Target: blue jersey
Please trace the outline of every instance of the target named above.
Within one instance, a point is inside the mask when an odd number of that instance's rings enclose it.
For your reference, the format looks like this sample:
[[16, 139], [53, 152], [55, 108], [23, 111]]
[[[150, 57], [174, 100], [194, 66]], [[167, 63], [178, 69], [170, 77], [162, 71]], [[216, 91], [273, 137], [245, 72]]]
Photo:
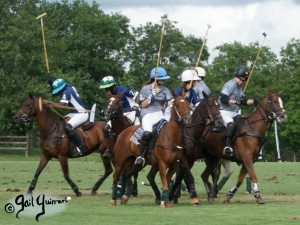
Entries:
[[114, 91], [115, 93], [113, 94], [117, 95], [123, 93], [124, 93], [121, 100], [122, 102], [122, 107], [124, 112], [128, 112], [131, 111], [131, 107], [130, 103], [128, 99], [129, 98], [133, 99], [133, 102], [138, 94], [139, 93], [135, 91], [126, 87], [120, 86], [116, 86]]
[[[194, 89], [192, 88], [189, 90], [184, 90], [185, 97], [188, 102], [193, 104], [194, 105], [195, 105], [200, 102], [200, 100], [197, 95]], [[174, 94], [176, 97], [181, 96], [182, 91], [183, 87], [181, 86], [177, 87], [174, 91]]]
[[76, 89], [76, 88], [71, 85], [67, 85], [62, 93], [62, 96], [60, 102], [62, 103], [66, 103], [68, 106], [76, 108], [71, 110], [71, 113], [75, 113], [82, 112], [86, 110], [86, 106], [85, 105], [81, 99]]

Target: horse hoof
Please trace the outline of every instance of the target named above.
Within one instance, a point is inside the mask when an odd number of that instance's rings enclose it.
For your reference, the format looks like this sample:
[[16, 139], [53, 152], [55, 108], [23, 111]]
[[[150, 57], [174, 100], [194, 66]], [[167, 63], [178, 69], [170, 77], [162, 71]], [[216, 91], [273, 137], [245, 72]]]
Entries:
[[199, 202], [198, 198], [193, 198], [190, 200], [190, 204], [193, 206], [198, 206], [200, 204], [200, 200]]
[[176, 204], [174, 204], [174, 200], [172, 200], [168, 202], [167, 207], [172, 207]]
[[82, 193], [80, 192], [76, 192], [76, 196], [79, 197], [83, 196], [82, 195]]
[[230, 199], [225, 199], [223, 202], [223, 204], [229, 204], [230, 203]]
[[121, 204], [126, 205], [128, 203], [129, 197], [125, 195], [122, 195], [121, 200]]
[[110, 206], [117, 206], [117, 201], [115, 200], [110, 200]]
[[161, 201], [160, 199], [155, 199], [155, 203], [156, 205], [160, 205]]
[[256, 202], [259, 204], [265, 204], [265, 201], [260, 197], [262, 196], [258, 196], [256, 199]]
[[164, 201], [161, 201], [160, 203], [160, 207], [163, 208], [167, 207], [166, 206]]

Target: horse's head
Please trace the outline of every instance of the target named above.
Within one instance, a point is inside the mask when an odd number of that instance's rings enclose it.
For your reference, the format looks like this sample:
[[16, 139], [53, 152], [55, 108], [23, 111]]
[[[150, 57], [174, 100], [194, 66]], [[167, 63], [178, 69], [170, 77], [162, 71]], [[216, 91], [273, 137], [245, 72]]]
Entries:
[[268, 119], [272, 120], [276, 119], [279, 123], [285, 122], [287, 119], [286, 111], [285, 110], [283, 106], [283, 102], [281, 97], [282, 95], [282, 93], [273, 93], [269, 91], [269, 94], [265, 98], [260, 105], [264, 110], [268, 117]]
[[191, 123], [191, 117], [189, 108], [189, 104], [184, 97], [180, 96], [179, 96], [177, 97], [176, 97], [173, 103], [173, 105], [171, 115], [171, 119], [173, 119], [182, 122], [186, 125]]
[[196, 108], [194, 115], [195, 120], [200, 120], [200, 122], [205, 121], [207, 126], [208, 125], [210, 124], [215, 126], [216, 127], [222, 127], [224, 126], [224, 122], [219, 110], [219, 105], [217, 101], [212, 95], [208, 95], [204, 92], [202, 92], [204, 97], [204, 98], [201, 102]]
[[25, 100], [21, 105], [20, 108], [13, 118], [14, 122], [17, 123], [27, 123], [30, 119], [31, 117], [36, 116], [38, 112], [37, 101], [35, 97], [30, 94], [29, 94], [27, 98]]
[[122, 103], [121, 98], [122, 100], [123, 93], [122, 93], [118, 95], [111, 95], [109, 99], [106, 107], [103, 112], [106, 119], [109, 120], [118, 115], [123, 115]]

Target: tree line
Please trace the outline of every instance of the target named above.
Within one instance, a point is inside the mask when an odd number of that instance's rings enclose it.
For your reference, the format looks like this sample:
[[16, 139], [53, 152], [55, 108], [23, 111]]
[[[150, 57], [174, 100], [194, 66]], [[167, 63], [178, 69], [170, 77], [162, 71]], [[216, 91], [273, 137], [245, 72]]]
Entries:
[[[68, 1], [22, 0], [2, 0], [0, 4], [0, 91], [1, 95], [0, 104], [0, 134], [22, 134], [26, 128], [22, 127], [16, 127], [11, 121], [21, 102], [29, 92], [45, 99], [57, 100], [51, 96], [47, 83], [48, 78], [63, 78], [68, 82], [75, 85], [87, 105], [98, 104], [97, 109], [96, 119], [103, 120], [100, 113], [106, 103], [107, 97], [99, 87], [102, 78], [109, 75], [114, 76], [121, 85], [140, 90], [142, 84], [148, 79], [150, 70], [156, 65], [162, 25], [150, 23], [136, 27], [129, 26], [130, 19], [120, 13], [106, 14], [97, 3], [89, 4], [83, 0]], [[213, 50], [217, 52], [217, 56], [210, 60], [210, 53], [205, 45], [201, 58], [200, 65], [205, 68], [207, 75], [205, 81], [217, 98], [224, 83], [233, 77], [236, 67], [244, 65], [251, 67], [261, 46], [262, 50], [256, 65], [247, 89], [246, 97], [255, 97], [261, 100], [267, 93], [267, 88], [272, 88], [274, 92], [283, 91], [283, 99], [289, 122], [279, 127], [280, 141], [281, 148], [289, 158], [298, 156], [299, 161], [300, 115], [300, 98], [297, 94], [300, 90], [299, 80], [300, 70], [300, 40], [292, 37], [290, 41], [281, 47], [280, 55], [276, 55], [268, 46], [262, 46], [257, 42], [244, 45], [237, 41], [220, 45]], [[172, 78], [166, 84], [172, 91], [181, 84], [179, 76], [185, 67], [195, 66], [203, 38], [190, 35], [184, 35], [176, 26], [177, 22], [169, 20], [166, 14], [161, 16], [166, 18], [165, 31], [160, 58], [160, 66], [164, 67]], [[48, 13], [43, 19], [45, 36], [50, 72], [46, 71], [40, 20], [35, 18], [44, 12]], [[273, 131], [265, 150], [271, 160], [276, 158], [274, 139]], [[248, 107], [242, 109], [243, 114], [249, 114], [254, 108]]]

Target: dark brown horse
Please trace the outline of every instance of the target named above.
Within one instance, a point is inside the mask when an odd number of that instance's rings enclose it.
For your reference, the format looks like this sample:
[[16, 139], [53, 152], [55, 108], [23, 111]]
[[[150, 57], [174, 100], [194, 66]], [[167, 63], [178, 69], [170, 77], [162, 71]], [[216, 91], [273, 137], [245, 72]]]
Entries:
[[[37, 183], [39, 176], [51, 158], [56, 158], [59, 160], [65, 178], [77, 196], [81, 196], [82, 194], [75, 183], [71, 179], [69, 175], [68, 162], [68, 158], [72, 158], [72, 156], [76, 150], [75, 146], [70, 143], [69, 139], [65, 133], [64, 128], [65, 120], [59, 116], [53, 108], [49, 106], [49, 101], [34, 97], [30, 93], [14, 117], [14, 121], [18, 123], [26, 122], [32, 117], [36, 117], [37, 122], [37, 126], [40, 132], [40, 138], [41, 142], [40, 144], [42, 151], [39, 164], [29, 187], [28, 193], [31, 194]], [[104, 122], [94, 122], [90, 128], [86, 130], [82, 126], [75, 129], [83, 137], [87, 150], [83, 155], [87, 155], [95, 151], [100, 151], [100, 155], [107, 149], [106, 142], [104, 138], [102, 129], [107, 124]], [[93, 195], [101, 184], [110, 173], [112, 173], [112, 168], [110, 160], [102, 158], [105, 169], [105, 174], [97, 181], [92, 190]]]
[[193, 166], [195, 161], [202, 158], [205, 158], [206, 165], [207, 165], [201, 176], [208, 194], [211, 192], [211, 186], [208, 180], [210, 173], [210, 171], [216, 167], [219, 161], [219, 159], [206, 152], [202, 152], [203, 137], [206, 133], [211, 131], [215, 129], [219, 129], [224, 126], [223, 121], [219, 109], [219, 105], [214, 97], [203, 92], [204, 99], [201, 102], [196, 108], [192, 115], [192, 120], [191, 124], [184, 127], [184, 158], [187, 162], [188, 168], [182, 166], [178, 172], [176, 180], [170, 194], [170, 201], [172, 201], [173, 203], [175, 192], [178, 188], [184, 176], [189, 192], [190, 192], [191, 202], [192, 205], [199, 204], [199, 201], [197, 201], [197, 194], [195, 188], [194, 179], [190, 171]]
[[[112, 135], [108, 135], [111, 137], [105, 137], [108, 138], [108, 147], [109, 155], [113, 158], [114, 153], [113, 149], [117, 138], [119, 135], [124, 129], [133, 125], [133, 122], [128, 118], [124, 115], [124, 112], [122, 106], [122, 98], [124, 94], [125, 93], [120, 93], [122, 94], [114, 95], [110, 95], [107, 105], [103, 112], [106, 119], [111, 121], [111, 129]], [[137, 196], [138, 192], [137, 187], [137, 181], [138, 173], [134, 173], [134, 181], [132, 190], [132, 194], [133, 196]], [[125, 173], [123, 173], [120, 179], [122, 189], [121, 192], [124, 193], [125, 189]], [[125, 171], [128, 170], [127, 168], [132, 166], [134, 162], [134, 159], [130, 160], [132, 161], [128, 161], [126, 166], [125, 167]]]
[[[237, 182], [228, 193], [224, 203], [229, 203], [231, 198], [232, 198], [242, 183], [246, 174], [248, 173], [253, 184], [253, 193], [257, 203], [262, 204], [265, 202], [261, 197], [257, 182], [257, 177], [253, 165], [259, 155], [260, 150], [266, 139], [266, 131], [275, 119], [280, 123], [286, 121], [287, 117], [283, 105], [281, 97], [281, 93], [276, 94], [269, 91], [268, 95], [264, 98], [256, 108], [256, 110], [248, 117], [241, 119], [238, 123], [235, 135], [232, 141], [232, 146], [234, 150], [234, 156], [230, 159], [242, 165]], [[223, 157], [224, 139], [224, 132], [215, 133], [209, 132], [204, 136], [203, 149], [218, 158]]]
[[[149, 150], [145, 157], [146, 163], [151, 165], [157, 163], [160, 174], [162, 185], [162, 196], [161, 207], [168, 206], [169, 198], [168, 185], [172, 176], [178, 167], [178, 162], [176, 161], [181, 159], [182, 151], [182, 137], [183, 125], [191, 123], [191, 116], [189, 112], [188, 103], [183, 97], [177, 97], [174, 102], [171, 112], [171, 116], [170, 121], [166, 122], [160, 131], [153, 149]], [[118, 153], [114, 155], [114, 160], [115, 170], [113, 180], [112, 200], [110, 202], [111, 206], [116, 206], [117, 190], [117, 184], [120, 174], [123, 169], [126, 162], [133, 156], [139, 156], [139, 148], [137, 140], [133, 138], [135, 132], [140, 126], [133, 126], [124, 130], [119, 136], [115, 145], [114, 151]], [[122, 202], [126, 204], [128, 200], [128, 196], [122, 196]], [[130, 171], [126, 177], [131, 178]]]

